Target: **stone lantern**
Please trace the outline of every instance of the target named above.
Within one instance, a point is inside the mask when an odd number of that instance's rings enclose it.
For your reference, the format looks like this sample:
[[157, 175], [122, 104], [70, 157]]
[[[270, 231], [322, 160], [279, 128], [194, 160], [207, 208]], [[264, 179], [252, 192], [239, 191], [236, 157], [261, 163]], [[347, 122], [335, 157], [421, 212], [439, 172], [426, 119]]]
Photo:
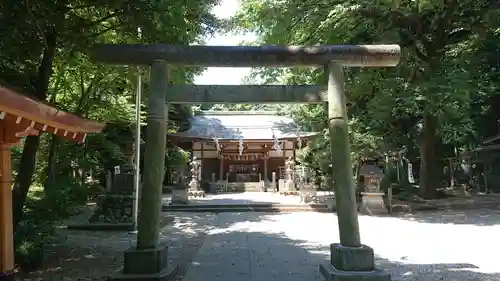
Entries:
[[280, 193], [284, 193], [285, 195], [292, 194], [296, 193], [295, 184], [293, 179], [293, 175], [295, 167], [295, 161], [291, 158], [293, 157], [289, 157], [287, 161], [285, 163], [287, 179], [284, 186], [285, 186], [285, 190], [281, 191], [280, 189]]
[[191, 180], [189, 184], [189, 189], [188, 193], [190, 196], [197, 197], [204, 197], [205, 195], [204, 191], [200, 189], [200, 184], [198, 180], [199, 176], [200, 176], [199, 171], [199, 169], [201, 165], [201, 161], [199, 160], [195, 157], [194, 156], [191, 162], [190, 161], [191, 169]]
[[385, 194], [380, 189], [380, 184], [382, 180], [385, 175], [377, 166], [371, 165], [363, 165], [360, 170], [360, 174], [363, 178], [361, 183], [364, 187], [361, 193], [362, 199], [361, 211], [365, 213], [370, 215], [377, 214], [387, 214], [388, 210], [384, 202], [383, 195]]

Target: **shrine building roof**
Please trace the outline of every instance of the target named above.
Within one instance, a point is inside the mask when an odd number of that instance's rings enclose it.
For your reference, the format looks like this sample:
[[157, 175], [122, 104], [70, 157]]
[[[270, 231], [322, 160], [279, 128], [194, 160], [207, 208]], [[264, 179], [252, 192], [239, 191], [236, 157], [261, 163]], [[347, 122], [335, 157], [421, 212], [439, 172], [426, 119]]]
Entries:
[[169, 137], [188, 139], [207, 139], [211, 140], [215, 137], [224, 141], [238, 140], [242, 138], [245, 140], [264, 140], [283, 139], [294, 139], [298, 137], [308, 138], [319, 134], [315, 132], [309, 132], [299, 131], [296, 123], [289, 117], [277, 115], [277, 112], [271, 111], [203, 111], [191, 117], [190, 122], [191, 128], [186, 131], [169, 134]]
[[104, 129], [105, 124], [86, 119], [63, 111], [45, 103], [17, 93], [8, 88], [0, 86], [0, 120], [7, 123], [8, 126], [15, 127], [16, 132], [16, 136], [20, 137], [30, 135], [37, 135], [40, 131], [51, 133], [61, 137], [81, 143], [84, 142], [88, 133], [96, 133], [100, 132]]

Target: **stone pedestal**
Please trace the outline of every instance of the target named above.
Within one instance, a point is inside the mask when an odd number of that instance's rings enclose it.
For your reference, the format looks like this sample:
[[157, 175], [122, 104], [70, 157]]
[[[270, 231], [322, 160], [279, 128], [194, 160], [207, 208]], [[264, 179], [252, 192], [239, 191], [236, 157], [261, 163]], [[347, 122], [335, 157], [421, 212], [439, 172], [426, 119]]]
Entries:
[[280, 194], [289, 195], [297, 195], [300, 193], [296, 190], [294, 181], [289, 179], [283, 182], [283, 188], [280, 187], [280, 191], [279, 189]]
[[338, 243], [330, 244], [331, 259], [329, 264], [320, 265], [320, 273], [322, 274], [326, 281], [390, 281], [391, 279], [390, 275], [388, 272], [375, 268], [373, 249], [365, 245], [361, 245], [360, 247], [346, 247]]
[[325, 198], [326, 204], [329, 211], [335, 211], [336, 207], [335, 197], [331, 196]]
[[361, 192], [362, 198], [361, 206], [360, 211], [363, 213], [370, 215], [379, 215], [388, 214], [388, 210], [384, 202], [383, 197], [384, 193], [380, 192]]
[[133, 201], [134, 199], [132, 195], [110, 194], [102, 194], [97, 197], [97, 208], [89, 219], [89, 223], [108, 223], [112, 224], [121, 223], [132, 223], [133, 221], [132, 217], [133, 213]]
[[89, 223], [133, 223], [133, 202], [135, 199], [133, 195], [134, 191], [134, 181], [133, 166], [129, 164], [125, 164], [120, 166], [121, 173], [115, 175], [111, 189], [109, 193], [99, 195], [97, 199], [97, 208], [93, 214], [89, 219]]
[[171, 195], [171, 204], [188, 204], [189, 201], [188, 196], [188, 188], [185, 186], [174, 186], [170, 188], [172, 192]]
[[104, 231], [113, 230], [134, 230], [134, 200], [136, 200], [134, 193], [134, 182], [133, 165], [125, 164], [120, 167], [120, 174], [116, 174], [110, 189], [107, 193], [102, 194], [97, 197], [96, 203], [97, 207], [88, 220], [88, 224], [76, 224], [68, 225], [68, 229], [81, 230], [100, 230]]
[[188, 196], [197, 197], [205, 197], [205, 192], [200, 188], [200, 184], [197, 180], [193, 179], [192, 179], [189, 184]]
[[167, 259], [168, 249], [164, 244], [155, 248], [147, 249], [142, 249], [130, 248], [124, 252], [124, 266], [110, 276], [112, 280], [123, 280], [146, 281], [167, 280], [171, 280], [177, 272], [177, 267], [170, 266]]

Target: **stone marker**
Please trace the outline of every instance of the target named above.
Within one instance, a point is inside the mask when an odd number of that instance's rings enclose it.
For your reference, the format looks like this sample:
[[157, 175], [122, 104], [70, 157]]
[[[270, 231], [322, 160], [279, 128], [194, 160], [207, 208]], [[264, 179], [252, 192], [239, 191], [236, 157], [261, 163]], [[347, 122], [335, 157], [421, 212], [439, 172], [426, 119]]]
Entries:
[[[134, 168], [131, 156], [134, 154], [133, 139], [132, 137], [126, 142], [125, 155], [127, 161], [119, 166], [119, 173], [113, 176], [113, 181], [106, 184], [110, 184], [110, 187], [106, 193], [98, 195], [96, 202], [97, 207], [96, 209], [88, 220], [90, 224], [85, 226], [79, 225], [74, 225], [69, 228], [75, 229], [92, 229], [92, 225], [95, 225], [97, 229], [113, 230], [112, 224], [116, 224], [117, 226], [116, 230], [123, 229], [124, 224], [130, 224], [130, 228], [133, 229], [133, 202], [134, 198], [133, 194], [134, 190]], [[110, 224], [104, 228], [103, 224]]]
[[384, 202], [383, 195], [385, 193], [380, 191], [380, 183], [384, 176], [384, 173], [377, 166], [371, 165], [363, 165], [360, 169], [360, 175], [363, 176], [363, 181], [364, 191], [360, 193], [362, 196], [361, 211], [366, 214], [370, 215], [379, 214], [388, 214], [388, 210]]
[[186, 183], [185, 177], [180, 174], [176, 173], [172, 173], [172, 185], [168, 187], [171, 189], [171, 205], [177, 205], [179, 204], [184, 205], [189, 203], [188, 186]]

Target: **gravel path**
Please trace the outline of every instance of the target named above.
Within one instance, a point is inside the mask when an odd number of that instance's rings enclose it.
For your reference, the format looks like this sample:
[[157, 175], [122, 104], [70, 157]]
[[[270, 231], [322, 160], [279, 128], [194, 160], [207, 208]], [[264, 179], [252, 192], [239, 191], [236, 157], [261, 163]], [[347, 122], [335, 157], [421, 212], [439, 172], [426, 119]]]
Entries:
[[[128, 232], [85, 231], [69, 230], [62, 228], [57, 230], [57, 239], [58, 243], [49, 249], [48, 258], [41, 269], [27, 274], [22, 274], [20, 278], [26, 280], [47, 279], [52, 278], [57, 279], [61, 278], [77, 280], [82, 279], [101, 279], [120, 268], [123, 264], [123, 251], [135, 244], [136, 235]], [[211, 214], [177, 213], [168, 214], [163, 212], [164, 216], [159, 240], [168, 242], [170, 260], [175, 264], [180, 265], [179, 275], [184, 274], [186, 270], [185, 266], [189, 264], [203, 241], [206, 232], [210, 227], [215, 219], [215, 215]], [[81, 218], [75, 218], [71, 221], [77, 221]]]
[[[316, 281], [323, 280], [318, 271], [318, 265], [329, 260], [329, 244], [338, 241], [337, 219], [335, 214], [321, 213], [298, 213], [276, 214], [254, 213], [220, 213], [217, 218], [217, 228], [209, 231], [204, 243], [194, 260], [191, 268], [186, 275], [184, 281], [216, 280], [220, 281], [239, 280], [244, 281], [305, 280]], [[378, 266], [391, 272], [393, 280], [500, 280], [498, 262], [493, 254], [500, 251], [500, 244], [495, 241], [500, 233], [500, 213], [484, 210], [456, 212], [428, 212], [410, 216], [392, 217], [378, 217], [360, 216], [362, 242], [374, 248]], [[466, 220], [470, 216], [475, 220]]]

